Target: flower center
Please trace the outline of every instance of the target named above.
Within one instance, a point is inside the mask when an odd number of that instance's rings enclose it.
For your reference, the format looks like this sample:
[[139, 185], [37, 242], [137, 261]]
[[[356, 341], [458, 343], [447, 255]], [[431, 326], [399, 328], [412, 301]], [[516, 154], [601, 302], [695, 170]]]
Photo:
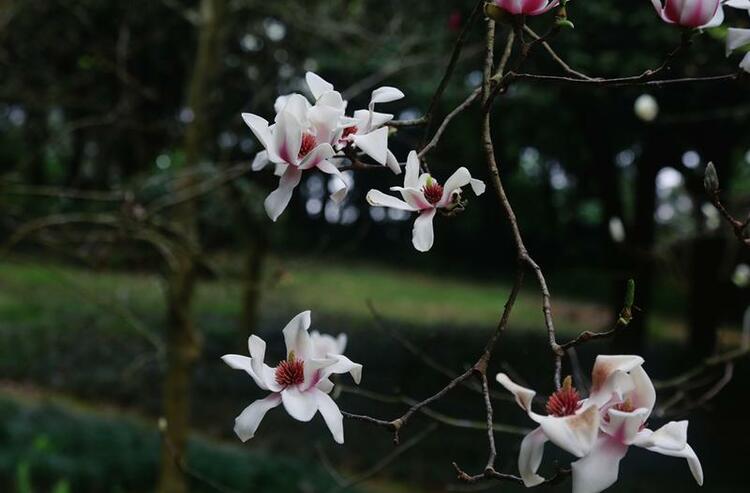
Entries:
[[632, 412], [636, 409], [635, 408], [629, 397], [625, 401], [614, 406], [612, 407], [615, 409], [619, 411], [626, 412]]
[[352, 125], [343, 129], [341, 140], [345, 140], [350, 136], [357, 133], [358, 132], [358, 128], [356, 125]]
[[423, 192], [426, 200], [431, 204], [435, 204], [439, 202], [442, 198], [443, 192], [443, 188], [440, 184], [433, 180], [429, 178], [427, 185], [423, 188]]
[[569, 376], [565, 378], [562, 387], [550, 396], [546, 405], [546, 410], [549, 415], [560, 417], [569, 416], [574, 414], [581, 404], [580, 396], [576, 389], [572, 386], [572, 378]]
[[281, 361], [275, 370], [275, 379], [278, 384], [283, 387], [286, 387], [300, 384], [304, 382], [304, 361], [294, 357], [294, 354], [291, 354], [287, 360]]
[[310, 133], [305, 132], [302, 136], [301, 144], [298, 156], [300, 159], [306, 156], [311, 151], [314, 149], [317, 143], [315, 136]]

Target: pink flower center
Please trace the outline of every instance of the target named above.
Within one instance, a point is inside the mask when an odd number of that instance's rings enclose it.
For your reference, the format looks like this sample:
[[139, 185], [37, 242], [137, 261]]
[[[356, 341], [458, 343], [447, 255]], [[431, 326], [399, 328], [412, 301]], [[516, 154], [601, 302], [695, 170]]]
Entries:
[[313, 150], [316, 146], [317, 142], [315, 136], [307, 132], [302, 135], [302, 139], [300, 148], [298, 156], [299, 159], [303, 158]]
[[570, 377], [566, 377], [562, 387], [550, 396], [546, 405], [546, 410], [549, 415], [560, 417], [574, 415], [581, 404], [581, 399], [577, 390], [572, 385]]
[[341, 140], [345, 140], [350, 136], [357, 133], [358, 132], [358, 128], [356, 125], [352, 125], [343, 129]]
[[281, 361], [275, 370], [275, 379], [278, 384], [283, 387], [286, 387], [300, 384], [304, 382], [304, 364], [303, 360], [297, 359], [292, 356], [287, 360]]
[[438, 183], [433, 181], [433, 182], [423, 188], [423, 192], [426, 200], [431, 204], [435, 204], [439, 202], [442, 198], [443, 192], [443, 187]]

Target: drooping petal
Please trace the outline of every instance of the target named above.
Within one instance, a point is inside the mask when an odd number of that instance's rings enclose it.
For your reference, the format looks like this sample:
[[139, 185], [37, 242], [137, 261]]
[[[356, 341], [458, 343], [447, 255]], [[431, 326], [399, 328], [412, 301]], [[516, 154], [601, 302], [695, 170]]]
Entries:
[[412, 233], [412, 241], [415, 248], [422, 253], [430, 250], [434, 241], [433, 222], [432, 222], [436, 212], [435, 208], [427, 210], [423, 210], [416, 219], [414, 225]]
[[650, 447], [646, 447], [647, 450], [669, 456], [684, 458], [688, 461], [688, 464], [692, 474], [698, 485], [702, 486], [704, 477], [702, 467], [700, 461], [692, 448], [687, 443], [684, 449], [677, 451], [656, 446]]
[[311, 324], [311, 312], [307, 310], [300, 313], [291, 319], [282, 331], [284, 337], [287, 353], [287, 358], [294, 351], [295, 357], [304, 360], [310, 359], [312, 352], [312, 346], [310, 337], [308, 330]]
[[350, 373], [355, 383], [359, 384], [361, 380], [362, 368], [363, 368], [361, 364], [352, 362], [347, 356], [330, 354], [329, 353], [328, 357], [334, 359], [335, 363], [323, 369], [322, 374], [322, 378], [326, 378], [332, 374], [339, 374]]
[[440, 204], [444, 204], [455, 190], [460, 189], [470, 183], [471, 179], [471, 175], [467, 168], [463, 167], [460, 167], [448, 178], [443, 186], [443, 195]]
[[655, 431], [645, 429], [638, 433], [632, 444], [645, 448], [650, 447], [658, 447], [662, 449], [678, 451], [683, 450], [687, 444], [687, 437], [688, 421], [678, 421], [680, 422], [671, 421]]
[[259, 171], [266, 167], [270, 163], [268, 151], [264, 150], [257, 153], [251, 164], [251, 169], [254, 171]]
[[394, 87], [387, 86], [383, 86], [375, 89], [372, 93], [371, 98], [370, 104], [374, 104], [392, 102], [401, 99], [405, 96], [403, 92], [398, 89]]
[[518, 462], [519, 473], [526, 487], [533, 487], [542, 483], [546, 480], [537, 473], [542, 461], [544, 446], [548, 440], [541, 427], [538, 427], [524, 437], [520, 447]]
[[607, 415], [607, 419], [602, 420], [601, 425], [602, 430], [614, 439], [621, 443], [628, 445], [632, 444], [647, 418], [649, 413], [647, 409], [643, 408], [637, 409], [631, 412], [621, 411], [613, 408], [608, 410]]
[[252, 358], [244, 356], [231, 354], [228, 354], [221, 357], [224, 362], [233, 369], [242, 370], [249, 374], [258, 386], [259, 387], [264, 390], [269, 390], [265, 382], [263, 374], [256, 374], [255, 370], [253, 367], [253, 362]]
[[309, 422], [314, 416], [318, 409], [314, 391], [304, 392], [295, 387], [288, 387], [281, 391], [281, 396], [284, 407], [289, 414], [295, 419], [302, 422]]
[[631, 370], [629, 374], [634, 386], [633, 390], [627, 394], [627, 398], [634, 408], [643, 408], [647, 409], [647, 417], [651, 414], [656, 400], [656, 394], [654, 386], [651, 380], [645, 371], [640, 365]]
[[609, 438], [606, 434], [598, 438], [592, 452], [585, 457], [572, 463], [572, 493], [598, 493], [604, 490], [616, 482], [619, 474], [619, 462], [626, 454], [629, 447]]
[[235, 420], [234, 431], [241, 441], [245, 442], [253, 437], [266, 413], [271, 409], [279, 405], [282, 401], [281, 395], [277, 393], [273, 393], [263, 399], [255, 401], [243, 410], [243, 411]]
[[526, 412], [530, 412], [532, 403], [535, 396], [536, 392], [515, 383], [504, 373], [498, 373], [496, 379], [500, 384], [513, 394], [518, 405]]
[[482, 195], [485, 191], [486, 190], [486, 186], [484, 182], [480, 180], [472, 178], [470, 181], [470, 185], [475, 195], [478, 196]]
[[300, 169], [305, 170], [315, 167], [319, 167], [322, 162], [331, 158], [335, 152], [330, 144], [324, 143], [317, 146], [304, 157], [299, 166]]
[[276, 151], [272, 134], [270, 130], [268, 121], [261, 117], [250, 113], [242, 113], [243, 120], [263, 146], [269, 153], [269, 159], [274, 161], [279, 160]]
[[596, 359], [592, 372], [592, 388], [588, 401], [594, 403], [597, 407], [601, 407], [606, 403], [610, 401], [614, 395], [621, 400], [624, 394], [632, 390], [634, 385], [632, 379], [626, 374], [635, 368], [642, 365], [644, 361], [640, 356], [622, 355], [599, 355]]
[[402, 173], [401, 167], [397, 159], [393, 153], [388, 149], [387, 155], [386, 164], [394, 174], [398, 175]]
[[735, 50], [750, 43], [750, 29], [733, 28], [729, 28], [727, 32], [726, 47], [726, 53], [728, 57], [734, 49]]
[[358, 134], [353, 136], [354, 144], [370, 157], [380, 164], [384, 165], [386, 164], [388, 148], [388, 127], [382, 127], [367, 134], [362, 135]]
[[330, 393], [333, 389], [334, 388], [334, 384], [328, 379], [321, 379], [316, 386], [316, 388], [323, 392], [328, 393]]
[[264, 203], [265, 209], [270, 219], [275, 222], [287, 207], [292, 196], [294, 190], [301, 180], [302, 172], [298, 167], [290, 165], [281, 177], [279, 183], [279, 187], [275, 190], [266, 198]]
[[334, 86], [316, 74], [312, 72], [307, 72], [305, 76], [306, 82], [315, 100], [319, 100], [317, 99], [326, 92], [333, 91]]
[[317, 403], [318, 408], [335, 441], [340, 444], [344, 444], [343, 415], [334, 401], [328, 394], [322, 391], [316, 389], [310, 392], [312, 392]]
[[274, 175], [277, 176], [281, 177], [286, 171], [289, 166], [288, 164], [281, 162], [279, 162], [275, 164], [274, 173]]
[[388, 195], [378, 190], [371, 189], [366, 196], [367, 202], [372, 206], [386, 207], [408, 211], [416, 211], [416, 209], [410, 205], [394, 196]]
[[325, 160], [317, 163], [317, 168], [324, 173], [332, 175], [336, 178], [335, 185], [331, 192], [330, 196], [333, 201], [338, 204], [345, 198], [348, 192], [348, 188], [343, 176], [337, 167], [329, 161]]
[[595, 443], [599, 429], [600, 421], [600, 415], [598, 409], [592, 405], [577, 414], [563, 417], [551, 416], [543, 416], [533, 413], [529, 413], [530, 417], [539, 423], [548, 439], [556, 445], [578, 457], [583, 457], [590, 452]]

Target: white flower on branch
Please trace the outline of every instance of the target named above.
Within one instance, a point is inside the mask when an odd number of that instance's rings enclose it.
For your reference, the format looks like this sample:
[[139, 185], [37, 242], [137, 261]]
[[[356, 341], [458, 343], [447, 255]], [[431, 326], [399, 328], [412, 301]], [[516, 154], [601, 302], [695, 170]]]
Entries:
[[480, 180], [472, 178], [467, 168], [461, 167], [450, 176], [444, 185], [440, 185], [430, 174], [426, 173], [419, 175], [419, 161], [416, 151], [411, 151], [407, 159], [406, 170], [404, 178], [404, 187], [391, 187], [391, 191], [397, 191], [402, 195], [403, 200], [374, 189], [369, 191], [366, 198], [370, 205], [386, 207], [420, 213], [414, 224], [412, 242], [417, 251], [426, 252], [432, 247], [434, 239], [433, 225], [432, 221], [437, 211], [441, 209], [447, 212], [463, 207], [461, 196], [462, 187], [469, 185], [477, 196], [482, 194], [485, 190], [485, 184]]
[[694, 451], [687, 443], [688, 421], [670, 422], [655, 431], [644, 428], [655, 404], [655, 391], [652, 382], [642, 367], [644, 360], [640, 356], [616, 355], [597, 357], [592, 373], [592, 390], [588, 399], [581, 399], [568, 377], [564, 385], [549, 398], [546, 408], [549, 416], [541, 416], [530, 410], [535, 392], [515, 384], [503, 373], [497, 375], [498, 382], [515, 395], [517, 401], [540, 426], [523, 439], [519, 456], [519, 470], [525, 485], [529, 488], [545, 481], [537, 472], [542, 460], [544, 443], [548, 440], [581, 458], [572, 463], [573, 493], [599, 493], [615, 483], [618, 477], [620, 460], [625, 456], [630, 445], [635, 445], [664, 455], [685, 458], [697, 483], [702, 486], [703, 476], [701, 464]]
[[404, 96], [400, 90], [392, 87], [381, 87], [373, 91], [368, 109], [355, 111], [353, 118], [345, 116], [347, 103], [331, 84], [312, 72], [307, 72], [306, 77], [307, 84], [314, 101], [313, 105], [301, 94], [286, 95], [278, 97], [273, 107], [277, 113], [273, 125], [258, 115], [243, 112], [242, 117], [265, 149], [257, 155], [252, 164], [252, 169], [256, 171], [263, 169], [269, 162], [276, 164], [275, 173], [281, 177], [279, 187], [267, 197], [265, 204], [266, 212], [273, 221], [277, 220], [290, 201], [293, 191], [300, 182], [303, 171], [316, 168], [337, 178], [336, 187], [332, 192], [331, 199], [338, 204], [347, 194], [347, 186], [339, 170], [330, 160], [335, 155], [343, 155], [348, 148], [358, 148], [377, 162], [388, 167], [397, 174], [401, 172], [397, 159], [388, 149], [388, 129], [384, 125], [393, 119], [393, 115], [373, 111], [375, 104], [396, 101]]
[[[272, 392], [265, 398], [253, 402], [236, 418], [234, 431], [243, 442], [252, 438], [265, 415], [269, 410], [282, 404], [291, 417], [299, 421], [309, 422], [319, 411], [337, 443], [344, 443], [343, 416], [335, 402], [328, 394], [333, 390], [334, 386], [329, 377], [335, 374], [350, 373], [356, 384], [360, 383], [362, 365], [353, 362], [340, 353], [330, 352], [321, 355], [322, 346], [320, 333], [314, 339], [308, 332], [311, 322], [310, 311], [305, 311], [294, 317], [283, 330], [288, 357], [273, 368], [264, 363], [266, 343], [254, 334], [248, 341], [250, 357], [230, 354], [221, 357], [230, 367], [246, 371], [260, 388]], [[338, 343], [337, 349], [343, 349], [343, 344]]]

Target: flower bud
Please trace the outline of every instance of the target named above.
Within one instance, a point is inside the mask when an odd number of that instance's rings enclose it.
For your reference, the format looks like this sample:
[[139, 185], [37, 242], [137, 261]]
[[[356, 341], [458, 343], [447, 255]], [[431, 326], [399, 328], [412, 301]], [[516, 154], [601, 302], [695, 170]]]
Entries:
[[487, 16], [497, 21], [505, 21], [509, 18], [507, 14], [536, 16], [547, 12], [560, 4], [559, 0], [496, 0], [485, 5], [485, 12]]
[[717, 193], [719, 189], [719, 181], [717, 173], [714, 165], [712, 162], [708, 162], [704, 175], [704, 187], [706, 191], [709, 195], [713, 195]]
[[662, 0], [651, 0], [658, 14], [665, 22], [689, 28], [695, 28], [712, 27], [719, 24], [724, 15], [720, 17], [717, 15], [720, 9], [721, 0], [665, 0], [662, 7]]

